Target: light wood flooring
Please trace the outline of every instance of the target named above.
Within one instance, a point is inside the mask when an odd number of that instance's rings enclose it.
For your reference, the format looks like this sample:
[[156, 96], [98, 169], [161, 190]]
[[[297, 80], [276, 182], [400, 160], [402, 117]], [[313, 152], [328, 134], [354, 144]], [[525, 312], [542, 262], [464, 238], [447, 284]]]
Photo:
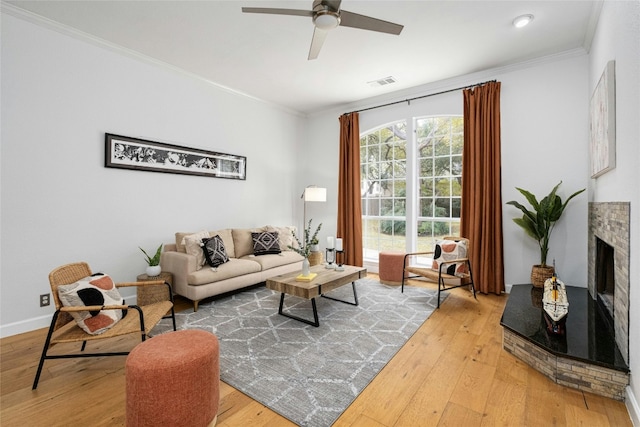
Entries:
[[[424, 426], [632, 426], [624, 403], [558, 386], [501, 348], [502, 330], [499, 323], [507, 297], [478, 294], [477, 302], [467, 289], [456, 289], [415, 334], [335, 423], [334, 427]], [[31, 386], [46, 333], [45, 328], [27, 333], [1, 339], [0, 426], [5, 427], [26, 426], [121, 426], [125, 420], [125, 382], [123, 357], [73, 359], [46, 361], [38, 389], [32, 392]], [[220, 409], [217, 425], [221, 427], [240, 426], [294, 426], [289, 421], [231, 387], [222, 382]], [[112, 349], [128, 349], [137, 343], [132, 337], [111, 340]], [[192, 307], [190, 302], [178, 299], [175, 304], [180, 310]], [[413, 281], [413, 286], [433, 286]]]

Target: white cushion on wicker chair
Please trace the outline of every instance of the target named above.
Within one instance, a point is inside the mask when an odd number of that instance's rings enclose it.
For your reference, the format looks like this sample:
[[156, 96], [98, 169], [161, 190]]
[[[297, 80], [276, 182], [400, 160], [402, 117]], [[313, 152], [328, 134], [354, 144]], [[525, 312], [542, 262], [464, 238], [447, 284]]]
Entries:
[[[124, 301], [113, 281], [107, 274], [98, 273], [82, 279], [74, 283], [66, 285], [62, 285], [58, 287], [58, 294], [63, 306], [69, 307], [90, 306], [110, 306], [123, 305]], [[95, 335], [103, 333], [115, 325], [126, 314], [126, 310], [119, 310], [112, 309], [108, 310], [103, 310], [72, 312], [71, 313], [79, 327], [89, 334]]]

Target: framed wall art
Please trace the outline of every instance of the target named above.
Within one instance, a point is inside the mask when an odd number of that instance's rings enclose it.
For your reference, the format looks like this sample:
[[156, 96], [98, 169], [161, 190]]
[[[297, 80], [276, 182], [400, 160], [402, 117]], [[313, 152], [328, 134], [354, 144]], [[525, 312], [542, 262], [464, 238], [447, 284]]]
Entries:
[[606, 66], [592, 96], [590, 106], [590, 155], [591, 177], [596, 178], [616, 167], [616, 151], [615, 142], [616, 138], [615, 125], [615, 61], [609, 61]]
[[105, 167], [180, 174], [195, 175], [219, 178], [237, 179], [246, 180], [246, 157], [235, 155], [191, 148], [170, 144], [105, 133]]

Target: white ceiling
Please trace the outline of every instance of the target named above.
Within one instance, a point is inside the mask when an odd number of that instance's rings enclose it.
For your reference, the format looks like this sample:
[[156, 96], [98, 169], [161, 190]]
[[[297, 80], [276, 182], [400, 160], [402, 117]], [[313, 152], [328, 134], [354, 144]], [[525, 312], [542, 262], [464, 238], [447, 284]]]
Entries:
[[[96, 38], [167, 64], [217, 84], [303, 114], [307, 114], [395, 91], [578, 48], [589, 49], [602, 1], [434, 1], [430, 0], [392, 1], [343, 0], [341, 9], [405, 25], [399, 36], [344, 27], [331, 30], [317, 60], [308, 61], [307, 57], [314, 28], [310, 17], [241, 13], [241, 6], [301, 9], [311, 9], [312, 0], [156, 1], [152, 0], [118, 1], [77, 0], [73, 1], [2, 1], [8, 10], [33, 18], [37, 14]], [[536, 19], [528, 26], [518, 30], [512, 26], [513, 18], [522, 14], [534, 14]], [[367, 82], [393, 75], [398, 83], [372, 88]]]

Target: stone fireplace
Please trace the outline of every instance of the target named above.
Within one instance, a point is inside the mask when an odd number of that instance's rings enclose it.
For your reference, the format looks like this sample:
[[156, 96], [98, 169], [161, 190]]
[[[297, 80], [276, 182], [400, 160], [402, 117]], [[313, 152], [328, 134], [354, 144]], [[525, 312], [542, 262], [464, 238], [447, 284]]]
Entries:
[[626, 363], [629, 361], [629, 290], [630, 286], [629, 275], [630, 251], [630, 202], [590, 202], [589, 207], [588, 234], [588, 288], [590, 296], [599, 301], [599, 306], [611, 321], [615, 336], [615, 341]]
[[542, 292], [529, 284], [513, 285], [501, 321], [503, 328], [503, 348], [558, 384], [624, 401], [626, 387], [629, 383], [629, 326], [630, 204], [623, 202], [602, 203], [589, 203], [588, 240], [588, 287], [566, 286], [566, 292], [570, 303], [569, 314], [566, 319], [566, 332], [559, 334], [549, 333], [542, 308]]

